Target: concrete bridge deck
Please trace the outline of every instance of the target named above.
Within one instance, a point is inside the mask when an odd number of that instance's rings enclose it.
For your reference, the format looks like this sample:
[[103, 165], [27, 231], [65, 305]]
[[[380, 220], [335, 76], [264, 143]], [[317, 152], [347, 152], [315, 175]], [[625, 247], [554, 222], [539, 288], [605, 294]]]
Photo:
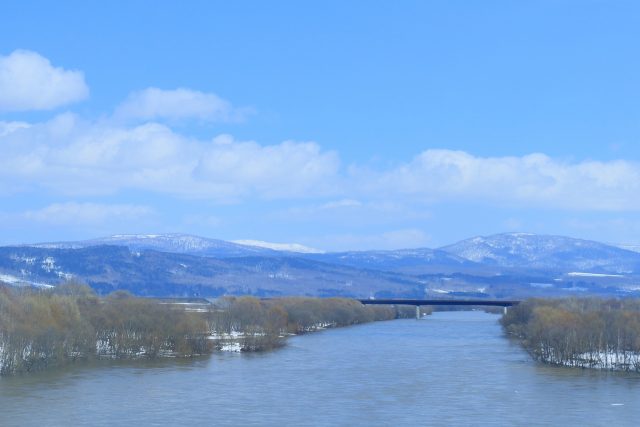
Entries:
[[370, 305], [412, 305], [416, 306], [431, 305], [441, 305], [482, 306], [489, 306], [510, 307], [519, 304], [520, 300], [499, 300], [477, 299], [360, 299], [359, 302]]
[[477, 299], [360, 299], [359, 302], [366, 305], [411, 305], [416, 306], [416, 318], [420, 319], [420, 306], [432, 305], [439, 306], [495, 306], [504, 308], [505, 315], [508, 307], [511, 307], [520, 303], [518, 300], [499, 300]]

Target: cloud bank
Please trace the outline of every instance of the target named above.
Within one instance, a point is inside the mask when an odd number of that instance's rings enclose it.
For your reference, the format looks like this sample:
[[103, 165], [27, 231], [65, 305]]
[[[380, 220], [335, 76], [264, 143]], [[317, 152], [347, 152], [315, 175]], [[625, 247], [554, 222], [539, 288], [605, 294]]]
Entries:
[[69, 70], [52, 66], [50, 61], [37, 53], [25, 50], [17, 50], [6, 56], [0, 56], [0, 112], [17, 112], [35, 110], [48, 110], [86, 99], [90, 93], [81, 71]]
[[331, 177], [338, 177], [340, 163], [337, 153], [322, 150], [317, 143], [286, 141], [280, 144], [264, 146], [252, 141], [237, 141], [225, 134], [208, 141], [195, 140], [175, 132], [164, 124], [150, 123], [129, 127], [116, 126], [109, 123], [86, 122], [71, 114], [62, 114], [45, 123], [20, 126], [10, 123], [0, 123], [0, 146], [5, 154], [0, 159], [0, 193], [8, 194], [39, 189], [65, 195], [91, 195], [114, 194], [121, 190], [134, 189], [191, 198], [212, 199], [221, 202], [238, 201], [250, 197], [275, 199], [315, 196], [333, 192]]
[[474, 200], [484, 200], [518, 206], [548, 208], [623, 211], [629, 210], [634, 211], [640, 210], [640, 201], [635, 196], [640, 189], [640, 164], [621, 160], [605, 162], [593, 161], [570, 162], [554, 159], [539, 153], [518, 157], [479, 157], [460, 151], [438, 149], [424, 151], [409, 162], [378, 174], [368, 174], [372, 178], [371, 191], [384, 191], [388, 194], [395, 193], [433, 202], [461, 199]]
[[[352, 217], [357, 224], [418, 223], [428, 217], [429, 205], [462, 202], [476, 206], [591, 212], [640, 212], [640, 163], [624, 160], [604, 161], [556, 159], [537, 152], [523, 156], [480, 157], [468, 152], [444, 149], [426, 149], [408, 161], [378, 169], [364, 164], [343, 164], [337, 152], [325, 149], [315, 141], [287, 141], [268, 145], [223, 134], [211, 138], [191, 137], [172, 125], [176, 122], [228, 122], [243, 119], [245, 111], [216, 95], [185, 88], [173, 89], [148, 88], [132, 93], [109, 115], [96, 120], [65, 112], [40, 122], [0, 121], [0, 197], [26, 195], [34, 200], [44, 198], [60, 202], [22, 212], [20, 219], [31, 223], [73, 226], [77, 224], [103, 224], [115, 221], [134, 223], [155, 213], [151, 207], [119, 203], [109, 204], [82, 202], [83, 197], [95, 199], [108, 194], [116, 202], [120, 193], [131, 192], [150, 193], [170, 201], [185, 199], [207, 202], [207, 206], [277, 200], [287, 202], [288, 207], [280, 210], [290, 220], [310, 222], [336, 218], [336, 223]], [[45, 58], [34, 52], [16, 51], [7, 56], [0, 56], [0, 113], [53, 109], [87, 98], [89, 91], [82, 72], [55, 67]], [[406, 242], [423, 245], [429, 238], [420, 229], [400, 226], [371, 238], [364, 234], [342, 234], [345, 245], [358, 240], [390, 247]], [[187, 221], [216, 226], [222, 220], [213, 212], [199, 212]], [[513, 228], [521, 223], [513, 218]]]
[[[91, 195], [110, 194], [129, 189], [143, 190], [180, 197], [208, 199], [220, 202], [236, 202], [248, 199], [298, 199], [332, 197], [338, 198], [340, 206], [360, 204], [357, 200], [395, 200], [431, 203], [464, 200], [553, 209], [608, 211], [640, 211], [640, 164], [623, 160], [571, 162], [553, 159], [543, 154], [534, 154], [518, 157], [478, 157], [466, 152], [450, 150], [426, 150], [409, 161], [384, 170], [376, 170], [356, 165], [343, 167], [337, 152], [324, 150], [315, 142], [286, 141], [275, 145], [262, 145], [253, 141], [238, 141], [228, 135], [221, 135], [207, 141], [191, 138], [176, 132], [166, 125], [152, 122], [134, 126], [115, 125], [111, 123], [87, 122], [71, 114], [62, 114], [45, 123], [0, 123], [0, 146], [4, 153], [0, 161], [0, 192], [6, 194], [41, 189], [64, 195]], [[332, 207], [337, 202], [326, 202]]]

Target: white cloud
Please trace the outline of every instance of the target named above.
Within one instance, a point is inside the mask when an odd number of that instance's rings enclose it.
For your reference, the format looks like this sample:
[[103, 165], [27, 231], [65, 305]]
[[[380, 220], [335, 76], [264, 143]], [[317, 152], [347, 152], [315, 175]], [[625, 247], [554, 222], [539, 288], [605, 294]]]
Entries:
[[339, 171], [339, 158], [335, 152], [323, 152], [318, 144], [311, 142], [300, 142], [286, 141], [278, 145], [262, 146], [254, 142], [231, 142], [228, 136], [221, 137], [222, 143], [217, 139], [202, 151], [194, 172], [194, 178], [209, 186], [215, 186], [218, 192], [232, 196], [258, 195], [268, 198], [282, 198], [316, 196], [334, 192], [333, 184]]
[[8, 135], [13, 132], [18, 130], [23, 129], [30, 127], [29, 123], [16, 121], [8, 122], [0, 121], [0, 138]]
[[23, 50], [17, 50], [6, 56], [0, 56], [0, 112], [39, 110], [48, 110], [88, 98], [89, 91], [82, 72], [52, 66], [48, 59], [34, 52]]
[[152, 87], [132, 93], [116, 110], [115, 114], [116, 118], [148, 121], [153, 120], [167, 120], [174, 121], [188, 119], [195, 119], [203, 121], [225, 122], [242, 120], [249, 110], [235, 108], [227, 101], [212, 93], [206, 93], [183, 88], [172, 90], [164, 90]]
[[555, 160], [543, 154], [535, 154], [519, 157], [477, 157], [462, 151], [442, 150], [428, 150], [415, 157], [411, 162], [377, 174], [367, 171], [355, 170], [352, 174], [369, 178], [370, 182], [361, 185], [369, 193], [382, 191], [386, 194], [396, 194], [432, 202], [469, 200], [495, 202], [516, 206], [532, 206], [552, 209], [623, 210], [640, 211], [640, 200], [636, 196], [640, 190], [640, 164], [622, 160], [605, 162], [591, 161], [572, 163]]
[[[375, 170], [355, 165], [342, 169], [337, 152], [323, 150], [316, 142], [287, 141], [273, 145], [264, 145], [251, 141], [238, 141], [226, 134], [207, 141], [188, 137], [175, 131], [167, 125], [151, 122], [133, 126], [111, 121], [87, 121], [66, 112], [44, 123], [0, 122], [0, 195], [39, 190], [74, 196], [112, 194], [125, 190], [139, 190], [190, 198], [209, 199], [215, 202], [234, 202], [249, 199], [327, 199], [301, 211], [306, 216], [310, 210], [318, 216], [350, 216], [360, 219], [369, 217], [371, 212], [380, 212], [380, 216], [408, 216], [403, 211], [411, 212], [436, 203], [460, 201], [530, 208], [599, 211], [640, 211], [640, 163], [621, 160], [604, 162], [594, 161], [569, 162], [551, 158], [543, 154], [534, 154], [518, 157], [478, 157], [462, 151], [428, 149], [406, 163], [382, 170]], [[174, 91], [148, 89], [130, 97], [118, 111], [140, 118], [225, 118], [234, 111], [229, 104], [213, 95], [181, 89]]]
[[426, 150], [409, 162], [381, 171], [357, 167], [341, 168], [338, 153], [323, 150], [317, 143], [288, 141], [273, 145], [261, 145], [252, 141], [237, 141], [228, 135], [221, 135], [209, 141], [190, 138], [176, 132], [166, 125], [151, 122], [136, 126], [115, 125], [111, 122], [87, 122], [69, 113], [56, 116], [46, 123], [30, 124], [20, 122], [0, 123], [0, 194], [10, 194], [27, 190], [42, 189], [69, 196], [111, 194], [130, 189], [224, 202], [232, 202], [250, 199], [298, 199], [329, 198], [334, 200], [314, 205], [312, 210], [327, 215], [332, 211], [361, 216], [372, 210], [383, 212], [388, 207], [405, 206], [402, 211], [444, 202], [471, 202], [530, 208], [600, 211], [640, 211], [640, 164], [622, 160], [603, 162], [593, 161], [565, 162], [538, 153], [520, 157], [477, 157], [465, 152], [448, 150]]
[[55, 225], [101, 225], [107, 223], [115, 223], [123, 221], [137, 220], [152, 214], [153, 210], [145, 206], [126, 204], [110, 204], [87, 203], [67, 202], [65, 203], [55, 203], [38, 210], [27, 211], [21, 215], [22, 219], [39, 223]]
[[132, 127], [121, 127], [106, 123], [88, 123], [66, 113], [47, 122], [15, 130], [0, 139], [3, 155], [0, 159], [0, 193], [13, 193], [30, 189], [44, 189], [67, 195], [87, 195], [110, 194], [126, 189], [143, 190], [192, 198], [206, 198], [218, 201], [235, 201], [246, 197], [275, 198], [310, 197], [335, 192], [335, 180], [339, 170], [339, 159], [336, 153], [323, 151], [316, 143], [287, 141], [276, 145], [263, 146], [253, 142], [239, 142], [225, 135], [208, 142], [191, 139], [176, 133], [165, 125], [150, 123]]

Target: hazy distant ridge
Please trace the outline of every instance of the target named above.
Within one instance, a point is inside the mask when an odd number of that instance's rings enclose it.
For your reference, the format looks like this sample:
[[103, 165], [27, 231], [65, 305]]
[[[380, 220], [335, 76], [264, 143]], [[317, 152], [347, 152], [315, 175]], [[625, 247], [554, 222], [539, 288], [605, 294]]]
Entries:
[[461, 241], [441, 248], [442, 250], [473, 262], [505, 268], [539, 269], [543, 270], [625, 274], [640, 271], [640, 254], [635, 252], [598, 242], [561, 236], [537, 235], [525, 233], [506, 233], [483, 237], [476, 237]]
[[15, 286], [48, 286], [73, 278], [85, 281], [102, 293], [124, 288], [140, 295], [211, 296], [226, 294], [355, 296], [360, 297], [382, 296], [413, 297], [487, 296], [500, 297], [517, 295], [562, 294], [579, 292], [628, 295], [640, 291], [640, 253], [597, 242], [560, 236], [550, 236], [519, 233], [506, 233], [472, 238], [438, 249], [422, 248], [413, 249], [319, 253], [296, 244], [270, 244], [263, 242], [258, 246], [182, 234], [119, 235], [83, 241], [0, 247], [0, 281]]

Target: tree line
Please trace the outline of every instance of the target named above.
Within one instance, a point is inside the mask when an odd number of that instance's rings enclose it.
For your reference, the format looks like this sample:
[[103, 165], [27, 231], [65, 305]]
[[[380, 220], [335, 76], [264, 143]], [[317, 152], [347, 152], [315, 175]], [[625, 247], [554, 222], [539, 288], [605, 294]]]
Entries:
[[640, 300], [634, 299], [564, 298], [565, 299], [531, 299], [509, 309], [501, 321], [506, 332], [518, 338], [526, 350], [537, 360], [547, 363], [568, 366], [640, 371]]
[[48, 290], [24, 288], [0, 287], [0, 374], [34, 371], [80, 359], [95, 358], [152, 358], [165, 356], [188, 357], [210, 353], [230, 339], [237, 341], [241, 351], [261, 351], [282, 345], [287, 335], [310, 332], [320, 328], [345, 326], [374, 321], [413, 316], [413, 307], [401, 307], [365, 306], [354, 300], [335, 298], [283, 298], [264, 300], [251, 297], [227, 297], [219, 300], [204, 311], [191, 311], [183, 306], [152, 299], [136, 297], [126, 292], [118, 291], [105, 297], [98, 297], [89, 286], [76, 283], [67, 283]]
[[141, 356], [154, 357], [165, 354], [188, 356], [207, 353], [209, 344], [202, 333], [207, 325], [201, 316], [181, 310], [176, 310], [152, 300], [134, 297], [125, 292], [117, 292], [105, 298], [100, 298], [87, 286], [79, 284], [65, 284], [46, 291], [0, 287], [0, 374], [38, 370], [72, 360], [93, 357], [108, 357], [121, 358]]
[[414, 317], [415, 311], [414, 307], [398, 306], [382, 306], [364, 305], [356, 300], [341, 298], [324, 298], [290, 297], [262, 300], [252, 297], [227, 297], [220, 300], [207, 314], [208, 330], [232, 336], [234, 332], [241, 333], [239, 339], [241, 351], [257, 351], [269, 349], [283, 345], [286, 335], [306, 333], [326, 328], [341, 327], [369, 322]]

